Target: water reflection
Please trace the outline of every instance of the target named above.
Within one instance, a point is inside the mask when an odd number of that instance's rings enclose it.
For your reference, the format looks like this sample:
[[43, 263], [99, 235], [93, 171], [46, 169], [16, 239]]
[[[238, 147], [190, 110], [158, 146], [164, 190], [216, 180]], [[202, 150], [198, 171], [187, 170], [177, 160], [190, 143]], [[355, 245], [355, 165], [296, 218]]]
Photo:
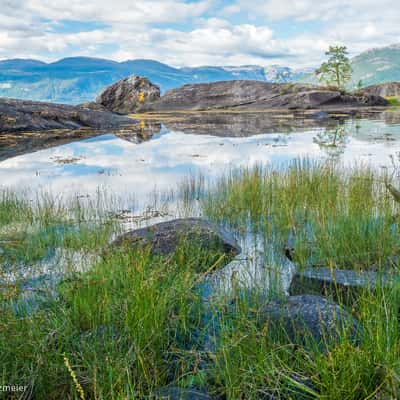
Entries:
[[313, 139], [314, 143], [318, 144], [321, 149], [326, 152], [327, 156], [330, 160], [337, 160], [344, 153], [349, 140], [349, 134], [347, 130], [346, 131], [346, 126], [343, 125], [332, 128], [327, 128], [319, 132], [315, 135]]
[[[363, 162], [379, 167], [391, 165], [390, 157], [400, 151], [400, 113], [377, 113], [374, 118], [354, 119], [330, 116], [327, 122], [324, 115], [319, 123], [314, 114], [311, 122], [306, 118], [294, 119], [290, 125], [287, 116], [279, 127], [275, 119], [283, 120], [282, 116], [258, 113], [252, 114], [223, 115], [190, 116], [190, 120], [169, 121], [162, 127], [152, 124], [155, 132], [147, 131], [145, 139], [142, 134], [139, 140], [133, 139], [132, 135], [121, 135], [108, 134], [73, 142], [0, 161], [0, 186], [22, 190], [28, 188], [33, 192], [43, 190], [66, 196], [78, 193], [85, 196], [93, 196], [101, 186], [122, 199], [135, 197], [138, 207], [145, 207], [153, 197], [154, 191], [169, 192], [188, 174], [201, 174], [207, 179], [213, 179], [232, 168], [263, 163], [281, 164], [300, 157], [335, 160], [346, 163]], [[275, 120], [275, 124], [271, 124], [271, 118]]]

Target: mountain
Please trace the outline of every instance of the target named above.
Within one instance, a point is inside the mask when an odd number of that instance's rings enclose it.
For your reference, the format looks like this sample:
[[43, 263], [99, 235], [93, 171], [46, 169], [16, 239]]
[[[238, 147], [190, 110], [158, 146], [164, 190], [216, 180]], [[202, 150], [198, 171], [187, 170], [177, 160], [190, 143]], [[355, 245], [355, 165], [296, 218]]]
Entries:
[[[351, 59], [352, 75], [352, 80], [348, 85], [348, 89], [352, 89], [357, 88], [360, 82], [363, 87], [382, 83], [400, 81], [400, 44], [396, 44], [389, 46], [371, 49], [361, 53]], [[314, 74], [310, 73], [301, 77], [301, 82], [318, 84], [318, 80]]]
[[388, 47], [375, 48], [368, 50], [355, 57], [350, 61], [353, 69], [353, 83], [357, 84], [360, 80], [364, 86], [387, 82], [400, 81], [400, 44], [386, 46]]
[[73, 57], [64, 59], [51, 63], [45, 63], [37, 60], [21, 59], [6, 60], [0, 61], [0, 97], [10, 97], [14, 98], [75, 104], [93, 100], [103, 89], [111, 84], [132, 74], [138, 74], [146, 77], [159, 86], [163, 92], [169, 89], [176, 88], [186, 84], [212, 82], [223, 80], [257, 80], [271, 82], [288, 82], [296, 80], [305, 74], [301, 71], [294, 71], [289, 68], [277, 66], [265, 67], [258, 66], [220, 67], [209, 66], [192, 68], [175, 68], [153, 60], [139, 59], [120, 62], [105, 59], [82, 57]]

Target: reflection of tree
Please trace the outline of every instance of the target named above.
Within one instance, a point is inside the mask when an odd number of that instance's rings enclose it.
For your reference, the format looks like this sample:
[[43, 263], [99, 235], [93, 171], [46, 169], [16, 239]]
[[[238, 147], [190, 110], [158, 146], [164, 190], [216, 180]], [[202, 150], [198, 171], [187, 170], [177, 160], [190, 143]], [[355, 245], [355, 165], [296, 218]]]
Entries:
[[348, 140], [348, 134], [346, 130], [345, 126], [337, 126], [333, 128], [327, 128], [323, 131], [319, 132], [313, 139], [313, 142], [319, 145], [321, 149], [325, 151], [329, 159], [334, 160], [338, 158], [343, 154], [347, 144]]

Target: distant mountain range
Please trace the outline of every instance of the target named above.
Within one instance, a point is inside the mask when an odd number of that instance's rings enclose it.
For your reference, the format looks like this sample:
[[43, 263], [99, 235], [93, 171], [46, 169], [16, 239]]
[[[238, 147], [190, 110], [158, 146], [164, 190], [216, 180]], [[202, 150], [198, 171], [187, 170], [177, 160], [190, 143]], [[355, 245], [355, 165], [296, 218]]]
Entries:
[[[400, 44], [377, 48], [374, 48], [361, 53], [351, 59], [352, 75], [352, 80], [348, 85], [348, 89], [353, 89], [358, 88], [359, 84], [363, 87], [376, 84], [388, 82], [400, 81]], [[302, 76], [301, 81], [304, 82], [317, 84], [319, 83], [317, 77], [313, 74], [308, 74]]]
[[162, 92], [190, 83], [214, 82], [224, 80], [254, 80], [287, 82], [300, 79], [308, 71], [296, 71], [286, 67], [275, 66], [267, 67], [256, 66], [224, 67], [209, 66], [193, 68], [175, 68], [153, 60], [135, 60], [119, 62], [103, 59], [80, 57], [62, 59], [52, 63], [46, 63], [35, 60], [17, 59], [0, 61], [0, 97], [8, 97], [75, 104], [93, 100], [108, 85], [132, 74], [142, 75], [161, 87]]
[[355, 86], [360, 80], [364, 86], [385, 82], [400, 81], [400, 44], [390, 46], [370, 49], [353, 58], [351, 63], [353, 70], [353, 77], [352, 81]]
[[[214, 82], [224, 80], [255, 80], [271, 82], [286, 82], [305, 81], [317, 83], [315, 77], [310, 70], [295, 70], [288, 67], [275, 65], [265, 67], [253, 65], [225, 67], [209, 66], [190, 68], [175, 68], [153, 60], [133, 60], [120, 62], [104, 59], [81, 57], [63, 59], [52, 63], [45, 63], [37, 60], [19, 59], [0, 61], [0, 97], [8, 97], [75, 104], [93, 100], [106, 87], [112, 83], [132, 74], [145, 76], [161, 87], [162, 92], [190, 83]], [[372, 49], [362, 53], [352, 59], [353, 80], [350, 86], [355, 87], [360, 80], [364, 86], [379, 83], [393, 81], [400, 81], [400, 44], [385, 47]]]

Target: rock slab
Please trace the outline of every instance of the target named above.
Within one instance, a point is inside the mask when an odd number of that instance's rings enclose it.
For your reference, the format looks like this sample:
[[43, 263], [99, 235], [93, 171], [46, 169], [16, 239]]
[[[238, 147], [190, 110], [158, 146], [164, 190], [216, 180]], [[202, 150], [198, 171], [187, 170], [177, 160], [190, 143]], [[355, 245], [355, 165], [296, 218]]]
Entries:
[[336, 269], [332, 269], [325, 267], [311, 267], [297, 271], [294, 275], [289, 288], [290, 295], [313, 294], [325, 296], [344, 303], [351, 306], [363, 291], [368, 290], [373, 290], [378, 287], [390, 287], [396, 279], [396, 275], [385, 273], [381, 273], [371, 270], [363, 271], [359, 271]]
[[80, 129], [109, 130], [126, 128], [135, 124], [135, 120], [122, 116], [118, 115], [106, 110], [94, 110], [81, 106], [75, 106], [60, 104], [21, 100], [4, 98], [0, 98], [0, 133], [14, 132], [25, 132], [64, 129], [75, 130]]
[[387, 82], [389, 83], [385, 83], [373, 85], [363, 88], [362, 91], [363, 92], [369, 95], [372, 95], [384, 97], [400, 97], [400, 82]]
[[339, 91], [322, 87], [299, 84], [285, 84], [254, 81], [236, 80], [238, 81], [227, 81], [199, 84], [191, 84], [167, 91], [158, 101], [148, 103], [143, 107], [144, 111], [202, 110], [219, 109], [255, 109], [259, 110], [275, 108], [294, 109], [312, 109], [324, 107], [345, 107], [384, 106], [388, 104], [386, 100], [381, 97], [364, 93], [356, 94], [344, 94]]

